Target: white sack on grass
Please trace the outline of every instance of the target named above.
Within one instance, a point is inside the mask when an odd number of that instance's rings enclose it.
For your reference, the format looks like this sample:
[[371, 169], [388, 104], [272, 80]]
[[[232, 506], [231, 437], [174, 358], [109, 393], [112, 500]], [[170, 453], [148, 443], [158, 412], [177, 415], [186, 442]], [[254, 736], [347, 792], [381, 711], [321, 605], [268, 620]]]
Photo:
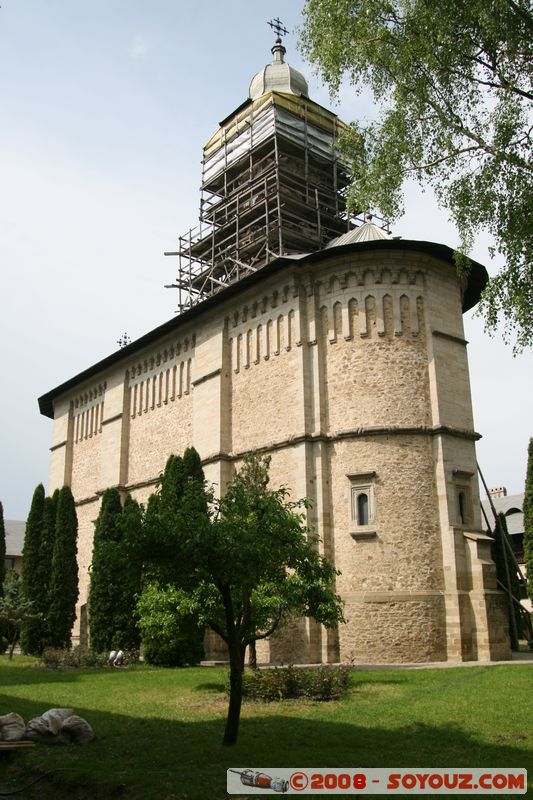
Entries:
[[68, 735], [71, 741], [77, 744], [86, 744], [94, 738], [94, 734], [93, 730], [88, 722], [79, 716], [73, 715], [64, 720], [61, 731], [63, 735]]
[[94, 738], [94, 733], [88, 722], [80, 717], [73, 714], [73, 709], [50, 709], [42, 715], [31, 720], [26, 727], [24, 738], [32, 741], [50, 744], [67, 744], [73, 742], [77, 744], [86, 744]]
[[13, 712], [12, 712], [0, 717], [0, 740], [5, 741], [18, 741], [22, 739], [25, 729], [25, 724], [23, 718], [19, 715]]
[[44, 721], [51, 731], [56, 735], [61, 730], [63, 722], [74, 713], [72, 708], [52, 708], [42, 714], [40, 718]]
[[54, 732], [50, 727], [46, 720], [41, 717], [36, 717], [28, 722], [25, 732], [24, 738], [31, 741], [49, 744], [66, 744], [70, 740], [60, 732]]

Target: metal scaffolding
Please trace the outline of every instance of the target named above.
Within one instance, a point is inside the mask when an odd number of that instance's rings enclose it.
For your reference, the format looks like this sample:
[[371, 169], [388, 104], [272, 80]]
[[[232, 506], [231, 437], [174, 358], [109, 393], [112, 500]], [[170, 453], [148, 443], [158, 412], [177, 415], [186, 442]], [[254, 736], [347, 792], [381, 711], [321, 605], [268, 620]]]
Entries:
[[346, 213], [346, 192], [349, 181], [347, 168], [337, 154], [337, 138], [344, 125], [335, 115], [307, 98], [276, 92], [269, 92], [257, 100], [248, 101], [223, 122], [204, 148], [199, 225], [180, 237], [177, 250], [165, 254], [179, 257], [177, 280], [169, 287], [178, 289], [178, 312], [183, 311], [262, 267], [279, 256], [317, 251], [330, 241], [355, 226]]

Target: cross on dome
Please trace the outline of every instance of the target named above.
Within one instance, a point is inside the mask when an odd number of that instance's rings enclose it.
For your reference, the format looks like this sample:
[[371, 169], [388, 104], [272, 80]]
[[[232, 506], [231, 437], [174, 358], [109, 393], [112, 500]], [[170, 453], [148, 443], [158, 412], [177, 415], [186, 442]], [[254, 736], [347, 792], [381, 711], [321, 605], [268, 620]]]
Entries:
[[274, 19], [267, 22], [267, 23], [277, 35], [278, 39], [281, 39], [281, 36], [286, 35], [289, 33], [279, 18]]

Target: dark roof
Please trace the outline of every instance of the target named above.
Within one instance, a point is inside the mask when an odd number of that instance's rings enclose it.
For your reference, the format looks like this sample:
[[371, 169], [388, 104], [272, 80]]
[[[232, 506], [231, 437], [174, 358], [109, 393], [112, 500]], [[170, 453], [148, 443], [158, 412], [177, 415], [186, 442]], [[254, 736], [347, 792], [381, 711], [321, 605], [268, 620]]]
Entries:
[[[189, 309], [176, 316], [124, 347], [115, 352], [41, 396], [38, 401], [41, 414], [54, 419], [53, 404], [54, 400], [77, 385], [117, 363], [124, 360], [162, 337], [183, 326], [193, 319], [229, 298], [240, 293], [289, 266], [299, 270], [308, 263], [331, 259], [340, 254], [386, 250], [412, 251], [432, 255], [448, 263], [454, 264], [454, 250], [446, 245], [422, 241], [402, 239], [391, 239], [352, 243], [317, 251], [297, 260], [293, 257], [287, 256], [278, 257], [260, 269]], [[488, 275], [484, 266], [472, 260], [467, 287], [463, 300], [463, 312], [469, 310], [479, 301], [480, 295], [488, 280]]]
[[[514, 510], [523, 511], [524, 497], [524, 493], [521, 494], [507, 495], [500, 497], [492, 497], [492, 501], [497, 513], [502, 513], [507, 516], [508, 513]], [[490, 503], [488, 498], [485, 498], [482, 502], [483, 507], [487, 510], [490, 510]]]
[[21, 556], [24, 542], [26, 523], [27, 522], [14, 520], [5, 520], [6, 546], [6, 557], [12, 557]]

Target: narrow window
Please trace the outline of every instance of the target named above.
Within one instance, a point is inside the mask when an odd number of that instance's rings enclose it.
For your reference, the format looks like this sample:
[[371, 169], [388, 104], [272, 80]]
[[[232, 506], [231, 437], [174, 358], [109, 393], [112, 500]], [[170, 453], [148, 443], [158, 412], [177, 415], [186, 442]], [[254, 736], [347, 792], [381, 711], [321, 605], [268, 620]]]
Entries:
[[357, 519], [359, 525], [367, 525], [369, 521], [369, 506], [368, 495], [365, 493], [360, 493], [357, 498]]
[[462, 525], [466, 524], [467, 519], [466, 502], [466, 497], [464, 492], [460, 491], [458, 495], [459, 510], [459, 514]]

